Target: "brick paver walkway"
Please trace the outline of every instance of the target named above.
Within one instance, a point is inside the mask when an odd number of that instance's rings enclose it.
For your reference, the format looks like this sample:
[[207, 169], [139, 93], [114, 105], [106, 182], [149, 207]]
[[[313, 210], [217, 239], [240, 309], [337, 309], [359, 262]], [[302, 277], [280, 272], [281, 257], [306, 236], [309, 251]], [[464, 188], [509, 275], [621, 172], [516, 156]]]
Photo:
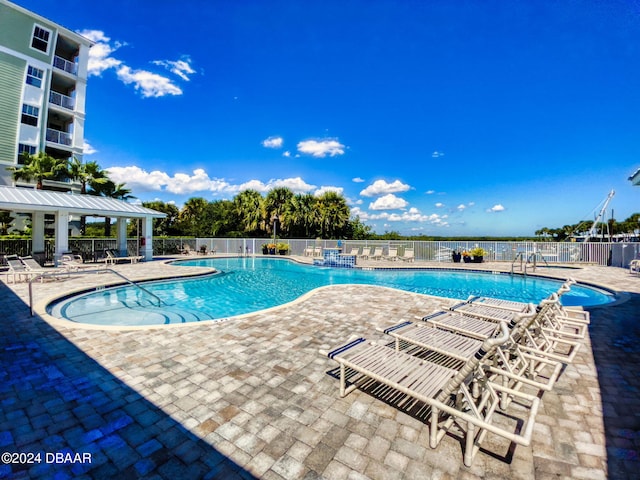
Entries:
[[[570, 272], [574, 277], [631, 293], [617, 305], [591, 309], [590, 335], [574, 363], [566, 368], [552, 392], [544, 392], [531, 447], [513, 447], [489, 434], [472, 467], [463, 467], [460, 442], [448, 435], [434, 451], [428, 447], [428, 427], [421, 419], [399, 410], [360, 390], [339, 399], [337, 380], [327, 373], [336, 365], [317, 351], [339, 343], [353, 334], [382, 339], [374, 328], [451, 305], [450, 300], [367, 286], [337, 286], [320, 289], [295, 304], [222, 322], [135, 330], [72, 328], [29, 316], [26, 284], [0, 285], [0, 346], [0, 451], [41, 455], [39, 463], [0, 465], [0, 478], [251, 478], [282, 479], [343, 478], [472, 479], [633, 478], [639, 470], [640, 430], [640, 368], [639, 344], [640, 280], [617, 268], [587, 267]], [[106, 281], [103, 275], [90, 275], [35, 285], [37, 300]], [[133, 278], [176, 274], [175, 269], [156, 261], [147, 264], [118, 266], [118, 270]], [[568, 271], [545, 269], [545, 273], [566, 276]], [[499, 264], [483, 266], [492, 270], [508, 268]]]

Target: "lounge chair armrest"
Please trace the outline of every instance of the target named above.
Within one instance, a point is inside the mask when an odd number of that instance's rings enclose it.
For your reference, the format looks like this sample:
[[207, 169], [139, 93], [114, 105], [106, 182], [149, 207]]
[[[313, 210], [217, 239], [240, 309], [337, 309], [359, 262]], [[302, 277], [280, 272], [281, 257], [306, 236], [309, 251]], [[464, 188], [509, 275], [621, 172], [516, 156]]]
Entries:
[[409, 321], [405, 321], [383, 329], [384, 328], [377, 328], [377, 330], [383, 333], [388, 334], [394, 331], [404, 327], [412, 324], [413, 322]]
[[318, 351], [323, 355], [325, 355], [332, 359], [337, 355], [346, 351], [366, 341], [366, 339], [359, 337], [351, 337], [348, 342], [344, 344], [329, 351], [322, 349]]

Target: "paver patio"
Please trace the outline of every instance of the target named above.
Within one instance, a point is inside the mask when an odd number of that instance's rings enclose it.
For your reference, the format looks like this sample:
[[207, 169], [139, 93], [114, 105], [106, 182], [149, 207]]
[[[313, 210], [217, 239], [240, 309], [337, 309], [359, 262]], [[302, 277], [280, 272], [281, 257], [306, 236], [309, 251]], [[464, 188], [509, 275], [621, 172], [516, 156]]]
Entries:
[[[621, 269], [588, 266], [579, 270], [545, 269], [545, 274], [571, 277], [628, 292], [617, 305], [592, 308], [589, 335], [574, 364], [568, 366], [552, 391], [544, 393], [531, 447], [510, 447], [509, 443], [489, 434], [472, 467], [463, 467], [460, 441], [448, 435], [436, 450], [429, 449], [427, 424], [359, 389], [341, 400], [336, 379], [326, 373], [336, 366], [317, 351], [338, 344], [353, 334], [382, 339], [376, 328], [449, 306], [454, 301], [371, 286], [334, 286], [320, 289], [287, 306], [221, 322], [128, 330], [74, 327], [29, 316], [27, 284], [0, 284], [1, 320], [0, 452], [91, 453], [91, 463], [47, 463], [0, 465], [0, 477], [21, 478], [221, 478], [309, 479], [314, 478], [500, 479], [633, 478], [640, 468], [640, 354], [640, 279]], [[106, 275], [84, 275], [59, 281], [34, 284], [37, 300], [106, 282]], [[134, 279], [177, 274], [174, 268], [156, 260], [145, 264], [116, 266], [117, 270]], [[481, 267], [496, 271], [510, 267], [503, 264], [486, 264]], [[184, 268], [181, 273], [201, 271]]]

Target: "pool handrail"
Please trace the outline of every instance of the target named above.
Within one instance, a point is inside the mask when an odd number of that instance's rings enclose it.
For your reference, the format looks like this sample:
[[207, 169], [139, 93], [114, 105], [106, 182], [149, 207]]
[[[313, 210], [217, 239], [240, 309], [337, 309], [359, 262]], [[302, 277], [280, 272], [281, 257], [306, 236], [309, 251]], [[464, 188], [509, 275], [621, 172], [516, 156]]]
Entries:
[[158, 307], [162, 306], [162, 304], [166, 304], [162, 299], [147, 289], [143, 287], [136, 282], [128, 278], [122, 274], [110, 268], [98, 268], [98, 269], [78, 271], [74, 272], [68, 271], [59, 271], [43, 273], [31, 278], [29, 281], [29, 299], [30, 315], [34, 317], [33, 300], [33, 295], [32, 284], [34, 280], [42, 279], [62, 275], [70, 275], [89, 274], [110, 272], [121, 278], [127, 283], [139, 289], [153, 297], [158, 301]]

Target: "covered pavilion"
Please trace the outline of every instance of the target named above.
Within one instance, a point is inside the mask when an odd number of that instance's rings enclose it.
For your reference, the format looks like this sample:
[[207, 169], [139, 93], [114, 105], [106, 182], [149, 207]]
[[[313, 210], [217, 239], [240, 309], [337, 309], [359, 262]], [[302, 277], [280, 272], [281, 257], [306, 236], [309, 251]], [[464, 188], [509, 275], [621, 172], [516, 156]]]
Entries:
[[146, 260], [151, 260], [153, 256], [152, 247], [153, 229], [152, 219], [166, 217], [164, 213], [116, 199], [83, 194], [62, 193], [53, 191], [5, 186], [0, 186], [0, 210], [8, 210], [13, 212], [31, 214], [32, 220], [32, 252], [45, 251], [45, 214], [51, 214], [55, 215], [55, 240], [54, 261], [58, 259], [62, 254], [69, 252], [69, 221], [71, 215], [116, 218], [117, 248], [120, 255], [126, 256], [127, 248], [127, 219], [141, 219], [139, 254]]

